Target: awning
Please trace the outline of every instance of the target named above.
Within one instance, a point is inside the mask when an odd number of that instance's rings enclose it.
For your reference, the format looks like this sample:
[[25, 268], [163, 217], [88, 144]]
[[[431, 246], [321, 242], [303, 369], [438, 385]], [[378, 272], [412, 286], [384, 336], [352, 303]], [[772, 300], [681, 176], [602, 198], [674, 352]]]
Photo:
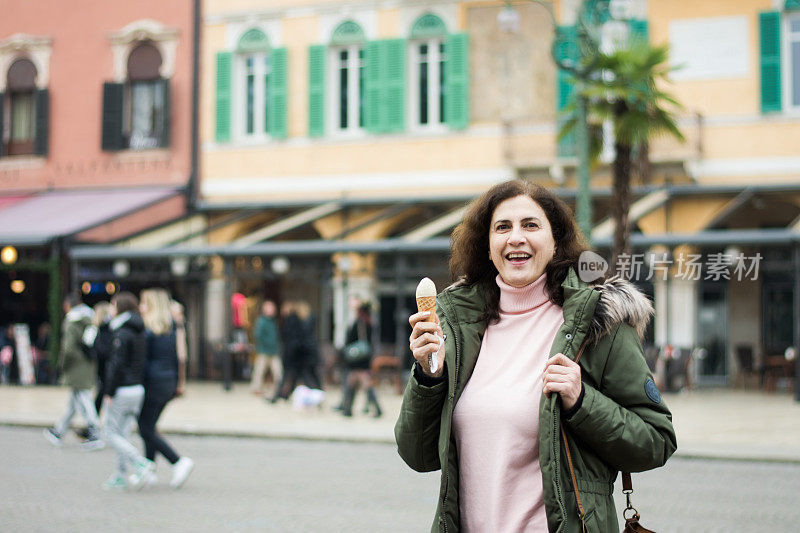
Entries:
[[174, 188], [137, 188], [131, 189], [89, 190], [79, 191], [55, 191], [38, 194], [0, 208], [0, 244], [29, 245], [42, 245], [60, 236], [69, 236], [111, 221], [149, 206], [180, 193]]

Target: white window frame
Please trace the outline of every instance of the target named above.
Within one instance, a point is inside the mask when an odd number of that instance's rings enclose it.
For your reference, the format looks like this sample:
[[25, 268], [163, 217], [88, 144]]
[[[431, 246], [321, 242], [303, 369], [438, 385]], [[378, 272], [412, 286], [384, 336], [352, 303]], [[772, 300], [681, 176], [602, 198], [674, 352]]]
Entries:
[[[271, 136], [266, 131], [265, 116], [266, 97], [265, 76], [269, 74], [267, 63], [270, 53], [262, 52], [236, 52], [234, 62], [234, 73], [232, 83], [232, 98], [235, 108], [232, 113], [234, 138], [237, 142], [246, 143], [260, 143], [270, 140]], [[254, 95], [254, 129], [253, 133], [247, 133], [247, 76], [248, 72], [247, 61], [251, 57], [253, 61], [253, 72], [255, 80]]]
[[792, 32], [791, 27], [792, 22], [796, 22], [800, 26], [800, 12], [782, 12], [781, 45], [782, 100], [782, 109], [788, 113], [800, 115], [800, 101], [796, 104], [792, 104], [793, 80], [791, 50], [793, 41], [800, 43], [800, 27], [796, 31]]
[[[359, 57], [359, 52], [365, 53], [365, 47], [363, 43], [344, 45], [333, 45], [328, 48], [328, 57], [326, 63], [326, 91], [325, 100], [330, 104], [326, 106], [326, 128], [329, 135], [335, 137], [362, 137], [366, 135], [366, 128], [359, 125], [359, 107], [361, 98], [359, 80], [360, 69], [364, 63], [364, 59]], [[347, 66], [348, 70], [348, 128], [340, 128], [340, 89], [339, 78], [341, 62], [340, 54], [343, 50], [348, 52]]]
[[[440, 68], [447, 68], [443, 66], [440, 48], [446, 46], [445, 36], [409, 40], [408, 67], [408, 93], [409, 109], [407, 113], [407, 122], [411, 131], [422, 132], [442, 133], [448, 131], [447, 122], [439, 122], [440, 112], [440, 106], [439, 91], [445, 89], [440, 87], [439, 81], [442, 75]], [[418, 89], [420, 80], [419, 71], [419, 65], [421, 61], [421, 55], [419, 50], [421, 45], [428, 45], [428, 124], [422, 124], [419, 119], [420, 95]]]

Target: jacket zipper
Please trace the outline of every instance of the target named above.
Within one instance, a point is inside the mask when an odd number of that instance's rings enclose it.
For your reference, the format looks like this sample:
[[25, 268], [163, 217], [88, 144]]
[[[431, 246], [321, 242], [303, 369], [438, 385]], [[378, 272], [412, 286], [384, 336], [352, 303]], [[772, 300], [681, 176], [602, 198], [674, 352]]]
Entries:
[[[560, 476], [559, 454], [555, 451], [556, 445], [553, 446], [555, 467], [554, 472], [554, 478], [556, 489], [556, 494], [559, 505], [566, 521], [566, 513], [564, 513], [564, 506], [563, 497], [561, 491], [559, 476]], [[555, 410], [554, 408], [553, 425], [553, 435], [558, 435], [558, 431], [557, 422], [558, 418], [555, 414]], [[558, 442], [558, 438], [554, 437], [554, 442]]]
[[[455, 382], [452, 395], [448, 394], [448, 401], [450, 404], [449, 411], [450, 424], [449, 433], [452, 434], [452, 420], [454, 408], [454, 398], [455, 392], [458, 382], [458, 371], [460, 358], [459, 355], [459, 337], [447, 318], [446, 313], [442, 313], [447, 325], [452, 332], [454, 337], [455, 355], [454, 353], [455, 365], [455, 371], [454, 378]], [[448, 435], [448, 440], [446, 444], [445, 457], [446, 464], [444, 493], [442, 501], [442, 516], [440, 517], [443, 525], [444, 533], [447, 533], [447, 523], [445, 511], [449, 486], [449, 457], [450, 435]]]

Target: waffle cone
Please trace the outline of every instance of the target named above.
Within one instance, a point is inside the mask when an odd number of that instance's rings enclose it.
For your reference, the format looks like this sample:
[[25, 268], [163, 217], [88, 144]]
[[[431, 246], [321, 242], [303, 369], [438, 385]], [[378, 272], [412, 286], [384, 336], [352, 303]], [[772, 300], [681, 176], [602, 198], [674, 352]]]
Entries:
[[435, 313], [437, 305], [436, 304], [436, 296], [429, 296], [427, 297], [420, 297], [416, 298], [417, 306], [419, 312], [429, 311], [433, 314]]

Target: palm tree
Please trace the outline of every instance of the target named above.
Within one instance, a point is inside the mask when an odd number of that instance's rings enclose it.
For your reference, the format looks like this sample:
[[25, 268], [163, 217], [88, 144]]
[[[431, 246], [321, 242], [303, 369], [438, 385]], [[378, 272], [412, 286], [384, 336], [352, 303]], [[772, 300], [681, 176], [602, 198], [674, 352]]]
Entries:
[[[616, 271], [619, 255], [630, 254], [630, 227], [628, 216], [631, 200], [630, 188], [634, 155], [638, 157], [638, 164], [644, 168], [648, 166], [647, 156], [650, 139], [663, 134], [671, 135], [682, 141], [684, 137], [677, 126], [674, 112], [681, 107], [675, 99], [658, 87], [659, 82], [665, 79], [670, 69], [667, 62], [668, 51], [666, 46], [652, 46], [644, 40], [633, 39], [626, 45], [609, 53], [598, 51], [590, 60], [597, 68], [594, 75], [584, 83], [581, 93], [587, 100], [589, 130], [592, 156], [596, 161], [602, 146], [601, 125], [608, 120], [613, 126], [615, 157], [612, 165], [614, 201], [612, 213], [615, 225], [610, 267]], [[574, 105], [567, 108], [573, 112], [563, 125], [558, 136], [562, 137], [578, 124], [574, 115]]]

